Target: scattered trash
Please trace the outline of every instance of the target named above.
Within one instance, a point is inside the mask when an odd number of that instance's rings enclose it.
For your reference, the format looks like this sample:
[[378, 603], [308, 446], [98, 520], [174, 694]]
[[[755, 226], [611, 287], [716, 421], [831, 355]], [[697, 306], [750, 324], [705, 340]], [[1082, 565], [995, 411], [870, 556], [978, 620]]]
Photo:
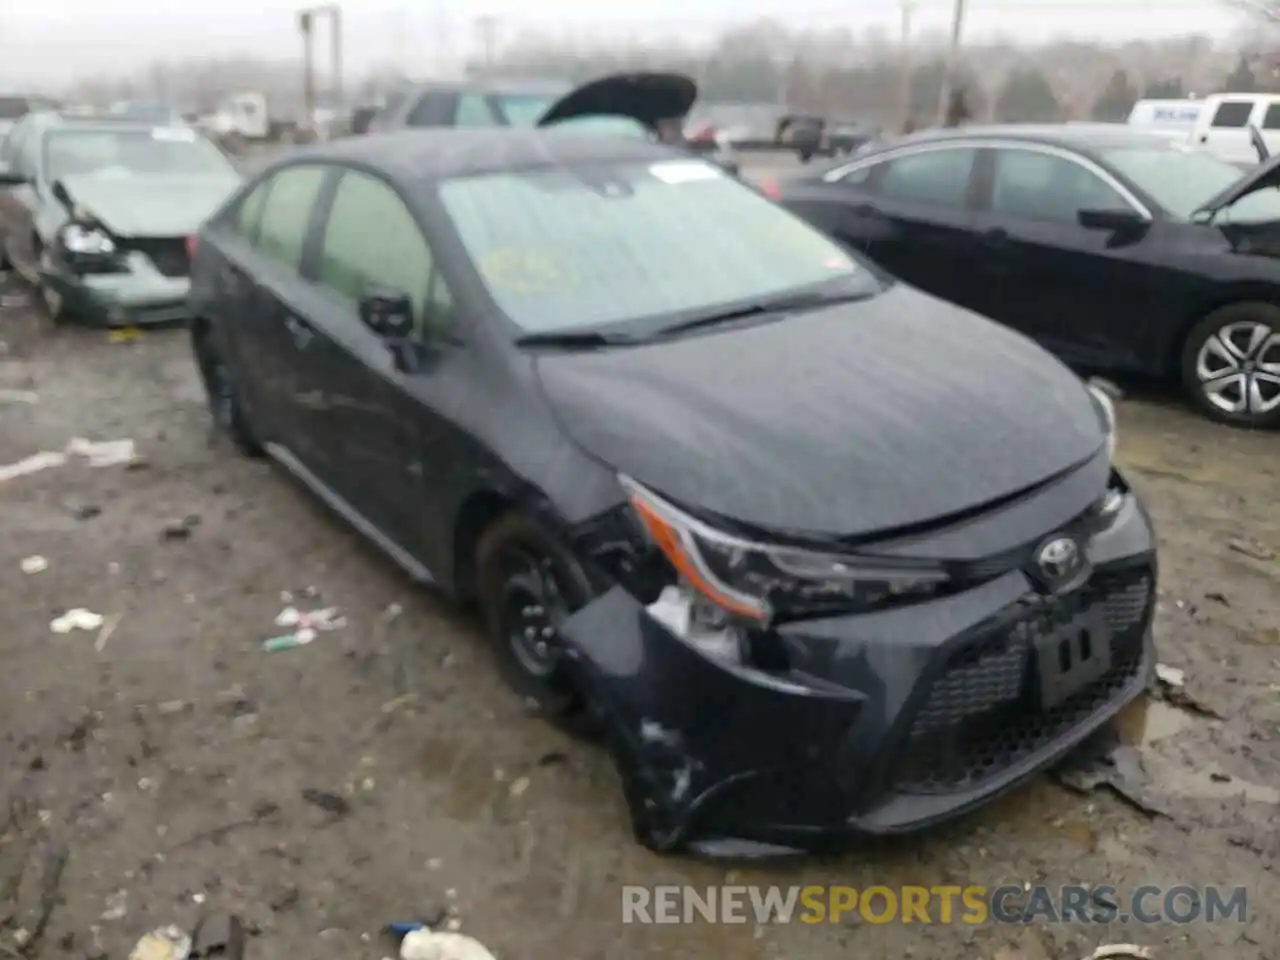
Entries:
[[107, 921], [114, 921], [124, 918], [127, 914], [127, 891], [119, 890], [106, 898], [106, 908], [100, 918]]
[[292, 633], [273, 637], [263, 642], [263, 649], [267, 652], [276, 652], [292, 649], [312, 642], [319, 632], [334, 630], [345, 626], [345, 620], [334, 607], [311, 611], [300, 611], [293, 607], [286, 607], [277, 617], [275, 621], [276, 626], [294, 628]]
[[339, 819], [346, 817], [351, 813], [351, 807], [348, 801], [337, 794], [313, 788], [307, 788], [302, 791], [302, 798], [308, 803]]
[[524, 794], [530, 785], [530, 781], [528, 777], [518, 777], [511, 785], [509, 789], [509, 793], [512, 798], [518, 798]]
[[1227, 541], [1228, 548], [1235, 552], [1259, 561], [1267, 561], [1275, 558], [1275, 552], [1270, 547], [1253, 540], [1236, 538]]
[[138, 941], [129, 956], [129, 960], [187, 960], [191, 953], [192, 940], [182, 929], [175, 926], [168, 926], [148, 933]]
[[107, 618], [100, 629], [94, 645], [96, 652], [101, 653], [105, 648], [107, 643], [123, 618], [123, 614], [114, 614]]
[[1224, 593], [1217, 591], [1212, 591], [1205, 594], [1205, 599], [1214, 602], [1218, 603], [1224, 606], [1230, 607], [1230, 602]]
[[66, 634], [76, 630], [92, 631], [100, 629], [104, 623], [104, 616], [82, 608], [75, 608], [68, 611], [61, 616], [51, 621], [50, 628], [54, 633]]
[[1154, 954], [1151, 948], [1130, 944], [1111, 944], [1100, 946], [1090, 955], [1082, 960], [1110, 960], [1110, 958], [1126, 957], [1139, 958], [1139, 960], [1153, 960]]
[[99, 506], [91, 504], [86, 504], [70, 502], [65, 505], [68, 511], [74, 519], [84, 521], [95, 518], [100, 515], [102, 511]]
[[135, 444], [132, 439], [124, 439], [98, 442], [86, 440], [82, 438], [74, 438], [68, 443], [66, 454], [82, 456], [87, 460], [90, 467], [98, 468], [131, 463], [137, 458]]
[[23, 559], [20, 564], [20, 568], [24, 574], [33, 575], [46, 571], [49, 565], [47, 559], [37, 554]]
[[65, 465], [67, 461], [67, 454], [55, 452], [40, 452], [17, 462], [6, 465], [0, 467], [0, 482], [4, 482], [51, 468]]
[[412, 931], [406, 934], [400, 945], [400, 960], [496, 960], [493, 954], [478, 941], [471, 937], [453, 932], [434, 932], [424, 929]]
[[108, 336], [108, 342], [115, 344], [134, 342], [138, 341], [142, 339], [141, 331], [133, 327], [126, 327], [109, 331]]
[[197, 926], [194, 933], [190, 956], [194, 958], [215, 957], [222, 957], [228, 960], [242, 960], [245, 950], [245, 931], [242, 922], [234, 915], [226, 913], [214, 913], [204, 918]]
[[0, 389], [0, 403], [7, 403], [33, 405], [39, 402], [39, 397], [37, 393], [33, 391], [10, 389]]
[[192, 533], [201, 523], [201, 517], [195, 514], [191, 514], [178, 521], [167, 524], [162, 530], [160, 539], [169, 541], [189, 539]]
[[1173, 688], [1180, 688], [1184, 686], [1186, 677], [1184, 671], [1178, 668], [1172, 667], [1162, 663], [1157, 663], [1155, 667], [1155, 672], [1160, 683]]

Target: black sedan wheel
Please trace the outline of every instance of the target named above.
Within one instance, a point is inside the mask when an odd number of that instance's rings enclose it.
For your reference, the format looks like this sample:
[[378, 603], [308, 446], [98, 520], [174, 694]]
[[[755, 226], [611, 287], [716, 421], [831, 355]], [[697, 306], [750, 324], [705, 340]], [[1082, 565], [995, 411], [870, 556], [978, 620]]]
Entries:
[[193, 334], [193, 345], [199, 371], [204, 384], [214, 427], [227, 435], [241, 452], [252, 457], [261, 456], [264, 452], [259, 439], [251, 426], [231, 367], [219, 353], [206, 327], [198, 326]]
[[1185, 344], [1182, 359], [1182, 375], [1185, 386], [1197, 406], [1209, 416], [1220, 421], [1249, 428], [1272, 428], [1280, 426], [1280, 307], [1265, 303], [1241, 303], [1220, 308], [1207, 316], [1193, 328]]
[[591, 730], [584, 699], [574, 687], [564, 662], [566, 652], [558, 631], [565, 620], [591, 598], [592, 591], [586, 575], [567, 549], [525, 516], [512, 513], [492, 524], [482, 536], [476, 552], [477, 594], [503, 677], [532, 709], [583, 734]]

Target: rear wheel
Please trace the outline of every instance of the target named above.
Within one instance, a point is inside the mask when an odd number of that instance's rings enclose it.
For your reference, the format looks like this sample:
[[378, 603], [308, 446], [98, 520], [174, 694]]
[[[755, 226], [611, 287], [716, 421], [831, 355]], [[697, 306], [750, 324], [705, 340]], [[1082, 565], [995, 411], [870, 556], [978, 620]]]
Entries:
[[565, 662], [565, 647], [559, 631], [567, 619], [594, 596], [588, 578], [568, 549], [549, 533], [521, 513], [509, 513], [492, 524], [481, 536], [476, 551], [477, 597], [501, 673], [508, 684], [531, 707], [561, 725], [580, 733], [594, 732], [586, 700], [575, 687]]
[[1184, 344], [1181, 369], [1184, 386], [1197, 408], [1213, 419], [1247, 428], [1280, 428], [1280, 306], [1260, 302], [1247, 302], [1225, 306], [1210, 313], [1193, 327]]
[[198, 325], [193, 332], [193, 347], [197, 364], [206, 392], [210, 411], [215, 428], [227, 435], [241, 452], [248, 456], [257, 457], [264, 453], [260, 440], [250, 424], [242, 396], [231, 366], [219, 352], [206, 325]]

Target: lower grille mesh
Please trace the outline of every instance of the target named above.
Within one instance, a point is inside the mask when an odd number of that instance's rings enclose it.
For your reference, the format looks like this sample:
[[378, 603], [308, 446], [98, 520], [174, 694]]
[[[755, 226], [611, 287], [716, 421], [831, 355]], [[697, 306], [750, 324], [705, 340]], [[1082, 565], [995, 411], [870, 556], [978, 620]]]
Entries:
[[1029, 641], [1025, 630], [1008, 629], [973, 643], [953, 654], [916, 714], [889, 776], [889, 790], [894, 793], [933, 794], [957, 792], [973, 788], [1042, 748], [1086, 718], [1125, 688], [1141, 670], [1145, 619], [1153, 588], [1149, 569], [1097, 573], [1079, 593], [1063, 600], [1058, 610], [1036, 624], [1035, 630], [1046, 630], [1078, 613], [1101, 610], [1113, 636], [1110, 670], [1051, 709], [1043, 710], [1034, 702]]

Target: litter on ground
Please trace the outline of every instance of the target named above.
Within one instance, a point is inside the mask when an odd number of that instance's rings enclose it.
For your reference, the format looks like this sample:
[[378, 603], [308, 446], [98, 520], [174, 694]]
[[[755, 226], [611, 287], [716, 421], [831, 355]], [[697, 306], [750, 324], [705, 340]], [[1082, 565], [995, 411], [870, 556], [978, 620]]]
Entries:
[[92, 631], [100, 629], [103, 625], [105, 618], [101, 615], [83, 608], [75, 608], [68, 611], [61, 616], [51, 621], [50, 628], [54, 633], [66, 634], [75, 630]]
[[48, 569], [48, 561], [42, 556], [38, 555], [35, 555], [24, 558], [21, 562], [20, 566], [23, 573], [30, 575], [37, 574]]
[[294, 607], [287, 607], [274, 619], [277, 627], [293, 628], [292, 632], [270, 638], [262, 643], [265, 652], [277, 652], [308, 644], [314, 640], [319, 632], [335, 630], [346, 625], [336, 606], [312, 611], [301, 611]]

